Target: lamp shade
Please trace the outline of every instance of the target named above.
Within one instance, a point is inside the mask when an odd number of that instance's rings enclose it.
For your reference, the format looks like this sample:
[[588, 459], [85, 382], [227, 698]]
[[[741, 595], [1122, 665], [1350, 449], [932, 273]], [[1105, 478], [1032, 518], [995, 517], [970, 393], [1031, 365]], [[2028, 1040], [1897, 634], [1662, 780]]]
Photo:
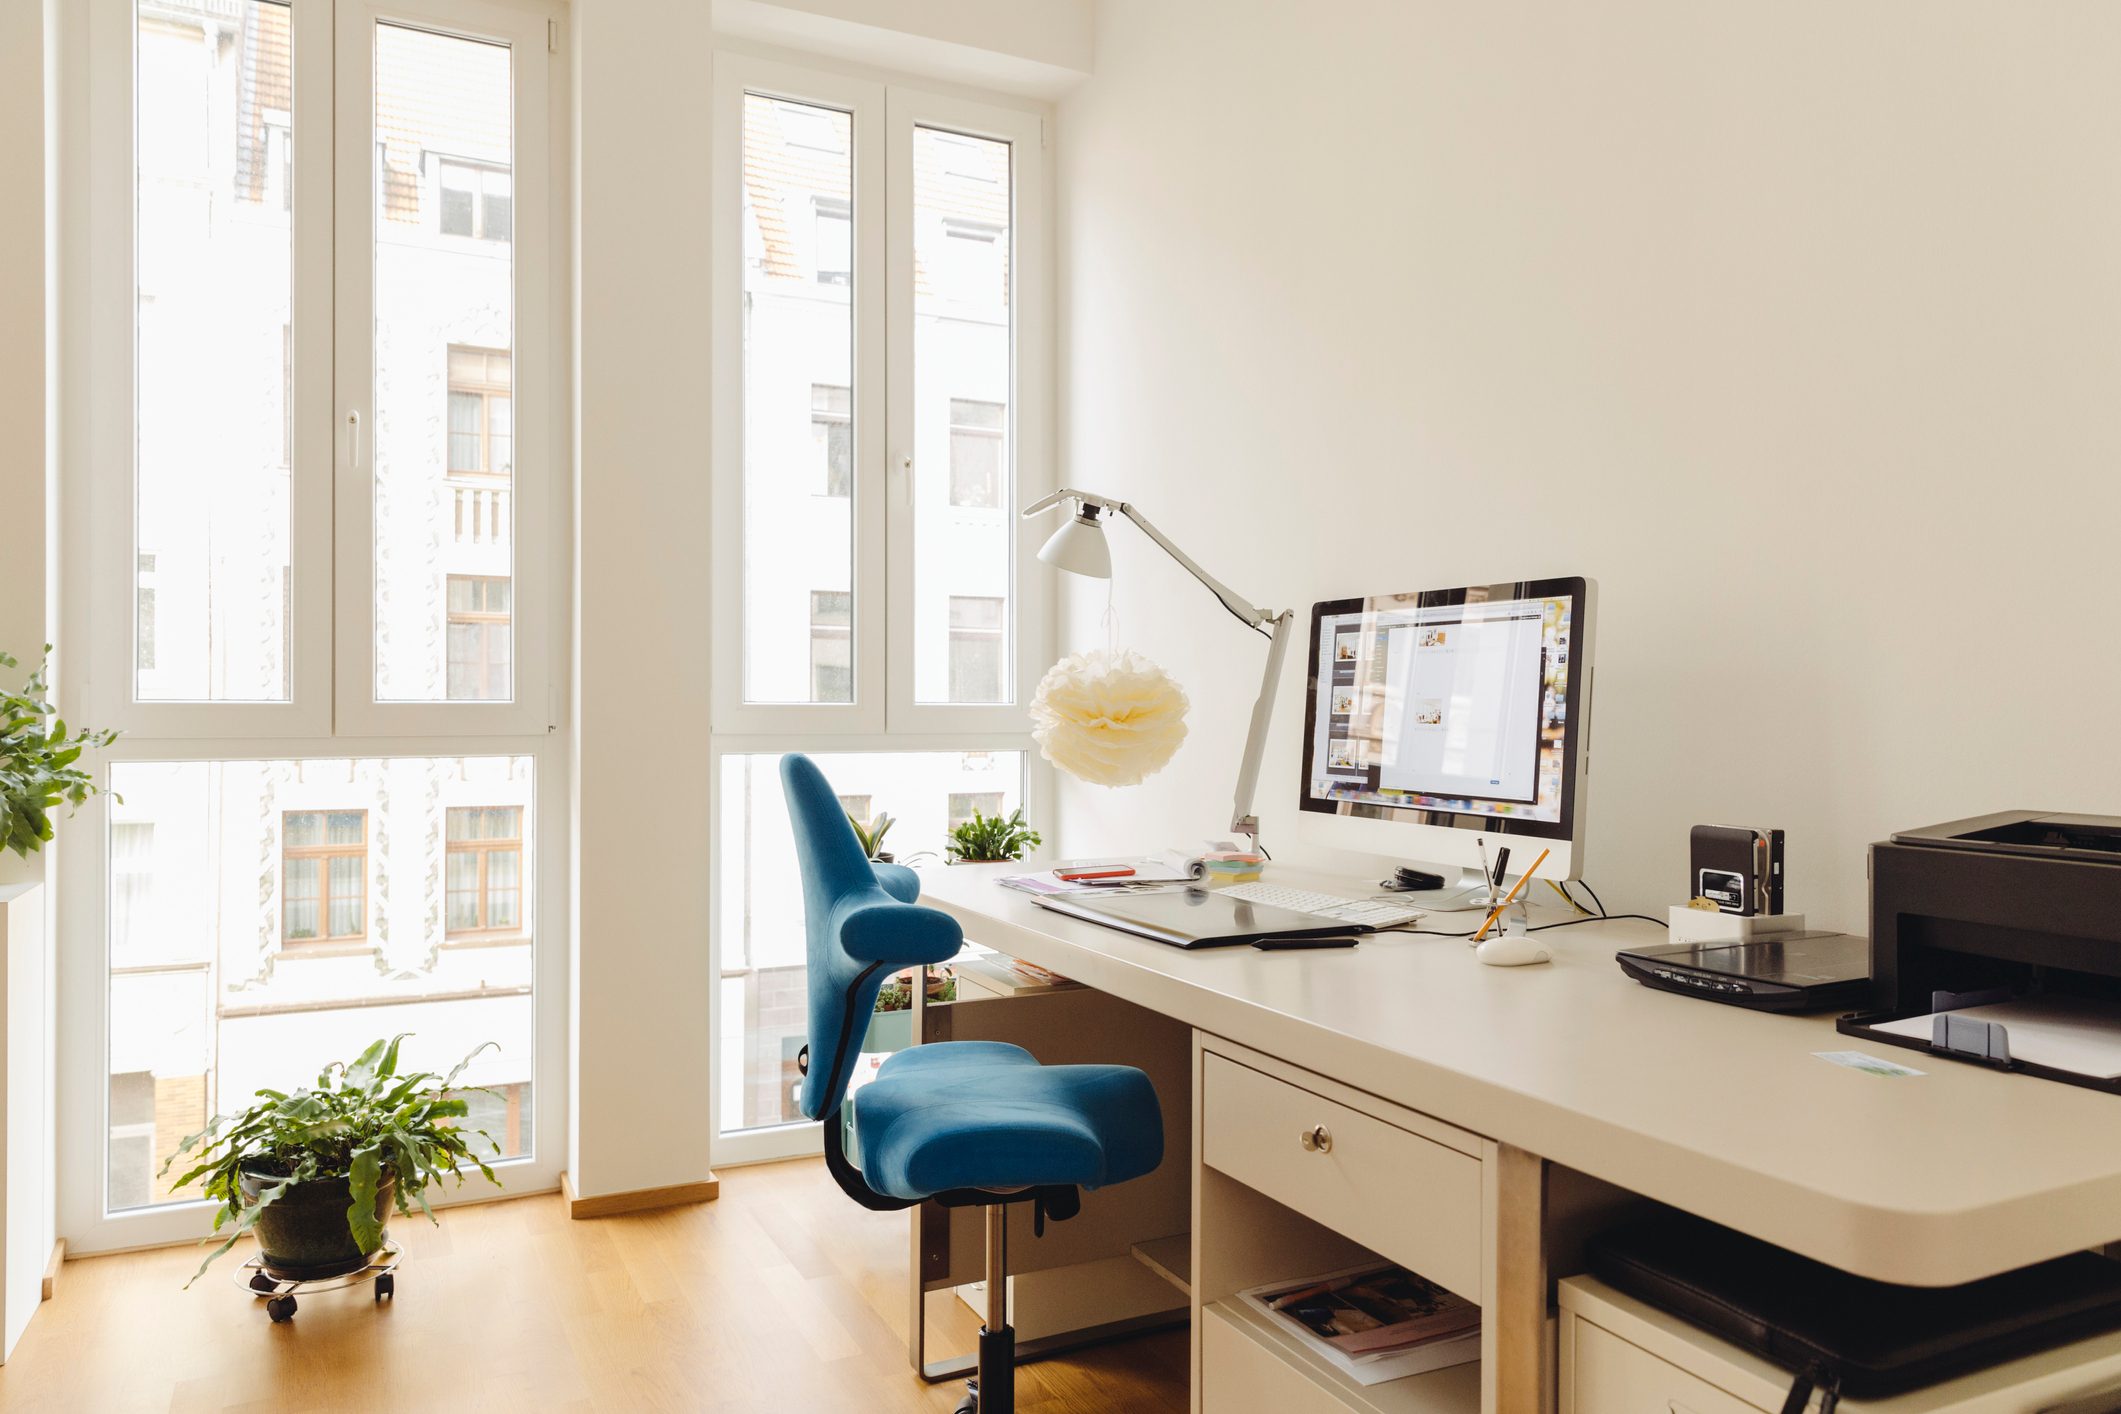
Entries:
[[1039, 552], [1038, 559], [1062, 570], [1092, 578], [1107, 579], [1111, 577], [1110, 551], [1103, 529], [1094, 512], [1085, 508], [1054, 532]]

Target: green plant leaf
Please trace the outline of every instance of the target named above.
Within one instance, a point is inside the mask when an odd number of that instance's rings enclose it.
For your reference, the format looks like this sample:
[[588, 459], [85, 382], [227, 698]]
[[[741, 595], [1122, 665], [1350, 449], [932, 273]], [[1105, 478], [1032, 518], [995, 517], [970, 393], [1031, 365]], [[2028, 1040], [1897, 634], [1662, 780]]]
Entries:
[[381, 1243], [381, 1229], [374, 1212], [376, 1195], [382, 1176], [382, 1159], [379, 1145], [371, 1144], [353, 1151], [349, 1172], [350, 1201], [347, 1213], [350, 1228], [356, 1244], [362, 1253], [373, 1252]]

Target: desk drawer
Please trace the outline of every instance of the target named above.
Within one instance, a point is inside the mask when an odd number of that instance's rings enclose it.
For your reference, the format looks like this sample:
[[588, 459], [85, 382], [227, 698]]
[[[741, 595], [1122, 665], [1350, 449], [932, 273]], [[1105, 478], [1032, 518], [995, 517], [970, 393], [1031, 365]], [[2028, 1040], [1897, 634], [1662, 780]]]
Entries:
[[1243, 1332], [1230, 1319], [1211, 1307], [1201, 1313], [1201, 1408], [1205, 1414], [1346, 1414], [1347, 1407], [1293, 1366]]
[[[1482, 1163], [1476, 1158], [1211, 1052], [1202, 1057], [1202, 1162], [1474, 1302], [1481, 1299]], [[1323, 1126], [1328, 1144], [1305, 1143]]]
[[1562, 1388], [1571, 1394], [1560, 1414], [1766, 1414], [1753, 1406], [1588, 1321], [1566, 1314], [1563, 1319], [1574, 1322], [1573, 1343], [1564, 1343], [1570, 1368], [1562, 1373]]

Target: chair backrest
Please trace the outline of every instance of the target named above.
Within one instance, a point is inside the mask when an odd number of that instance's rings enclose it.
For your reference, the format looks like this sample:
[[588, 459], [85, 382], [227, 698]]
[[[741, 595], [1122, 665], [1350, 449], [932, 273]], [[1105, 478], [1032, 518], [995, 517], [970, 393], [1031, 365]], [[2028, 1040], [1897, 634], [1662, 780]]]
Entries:
[[810, 757], [792, 752], [781, 759], [780, 772], [793, 828], [804, 893], [808, 973], [809, 1063], [800, 1094], [800, 1109], [809, 1118], [821, 1120], [836, 1110], [844, 1097], [881, 986], [897, 969], [949, 960], [962, 945], [962, 930], [947, 914], [917, 905], [919, 879], [910, 868], [869, 862], [828, 780]]

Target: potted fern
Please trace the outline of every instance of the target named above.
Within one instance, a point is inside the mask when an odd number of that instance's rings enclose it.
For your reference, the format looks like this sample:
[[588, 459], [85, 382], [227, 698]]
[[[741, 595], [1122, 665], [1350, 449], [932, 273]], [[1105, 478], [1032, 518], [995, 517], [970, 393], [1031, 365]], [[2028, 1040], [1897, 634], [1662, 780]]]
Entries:
[[1040, 835], [1027, 826], [1020, 807], [1008, 816], [985, 816], [975, 808], [971, 819], [962, 823], [950, 832], [946, 853], [951, 863], [1010, 861], [1020, 859], [1027, 850], [1042, 844]]
[[[63, 804], [77, 808], [100, 790], [92, 775], [76, 764], [86, 749], [107, 747], [119, 735], [114, 731], [70, 730], [47, 700], [50, 644], [45, 645], [46, 658], [17, 691], [0, 690], [0, 846], [26, 858], [53, 838], [52, 812]], [[15, 657], [0, 651], [0, 668], [12, 670], [20, 665]]]
[[165, 1177], [180, 1157], [194, 1154], [199, 1162], [171, 1185], [179, 1191], [200, 1178], [205, 1196], [219, 1203], [213, 1230], [229, 1234], [192, 1275], [192, 1282], [246, 1233], [256, 1233], [266, 1274], [288, 1280], [314, 1280], [360, 1270], [383, 1247], [390, 1210], [409, 1218], [415, 1205], [433, 1221], [426, 1189], [447, 1177], [464, 1182], [463, 1165], [475, 1165], [489, 1182], [500, 1183], [480, 1152], [497, 1153], [490, 1135], [458, 1126], [469, 1110], [454, 1082], [491, 1041], [474, 1050], [445, 1077], [422, 1071], [397, 1074], [401, 1036], [372, 1043], [354, 1062], [327, 1064], [314, 1085], [287, 1092], [259, 1090], [257, 1103], [234, 1115], [217, 1115], [203, 1130], [184, 1139], [160, 1170]]

